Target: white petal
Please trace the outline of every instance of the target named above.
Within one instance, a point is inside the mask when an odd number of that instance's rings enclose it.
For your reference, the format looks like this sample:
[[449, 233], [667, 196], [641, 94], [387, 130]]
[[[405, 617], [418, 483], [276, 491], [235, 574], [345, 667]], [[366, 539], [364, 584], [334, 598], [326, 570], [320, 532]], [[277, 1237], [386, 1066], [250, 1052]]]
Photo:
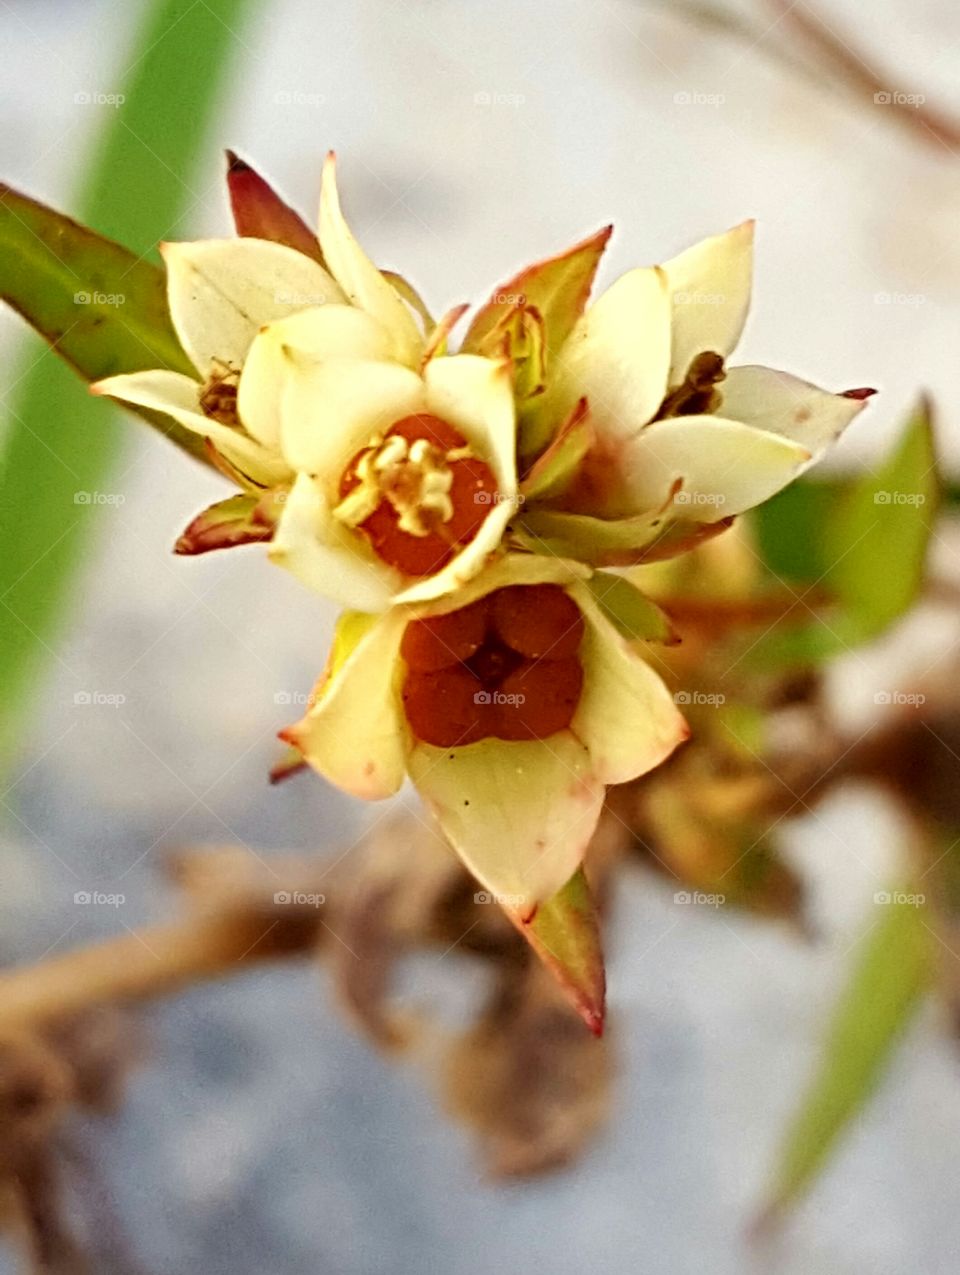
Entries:
[[583, 691], [570, 728], [589, 749], [592, 767], [599, 779], [608, 784], [625, 783], [660, 765], [690, 733], [667, 688], [654, 670], [605, 618], [589, 588], [577, 582], [568, 589], [587, 621], [579, 653], [584, 671]]
[[423, 601], [457, 589], [477, 574], [500, 545], [506, 527], [517, 507], [517, 483], [515, 449], [516, 428], [512, 390], [508, 365], [472, 355], [437, 358], [427, 365], [424, 374], [427, 410], [455, 426], [469, 442], [479, 457], [489, 463], [497, 481], [499, 500], [493, 505], [473, 540], [440, 572], [413, 585], [398, 596], [397, 602]]
[[282, 451], [293, 468], [327, 476], [335, 487], [347, 462], [378, 433], [382, 433], [404, 416], [423, 410], [425, 398], [423, 382], [412, 370], [399, 364], [381, 361], [339, 358], [313, 364], [291, 352], [291, 367], [283, 400]]
[[290, 367], [285, 348], [314, 360], [343, 356], [386, 360], [390, 353], [390, 339], [383, 327], [368, 315], [352, 306], [330, 304], [302, 311], [264, 326], [255, 338], [248, 352], [240, 380], [237, 409], [243, 424], [254, 437], [274, 449], [279, 448], [282, 393]]
[[200, 384], [185, 375], [162, 370], [155, 370], [107, 378], [90, 386], [94, 393], [109, 396], [169, 415], [185, 427], [202, 436], [209, 438], [220, 452], [243, 472], [259, 483], [269, 486], [289, 480], [292, 472], [281, 459], [239, 430], [208, 417], [201, 412], [199, 404]]
[[285, 731], [283, 737], [300, 749], [310, 765], [337, 787], [359, 798], [378, 801], [397, 792], [405, 777], [408, 732], [399, 695], [403, 667], [399, 659], [399, 645], [408, 618], [393, 610], [380, 619], [362, 638], [322, 692], [321, 698], [299, 723]]
[[453, 595], [440, 597], [411, 609], [413, 616], [437, 615], [461, 608], [490, 592], [507, 586], [549, 583], [567, 584], [587, 578], [591, 573], [591, 568], [578, 562], [551, 555], [531, 553], [507, 553], [487, 567], [482, 574], [474, 577]]
[[268, 547], [269, 558], [295, 575], [308, 588], [345, 606], [358, 610], [372, 612], [384, 610], [401, 585], [402, 577], [373, 554], [363, 536], [347, 528], [332, 516], [331, 507], [322, 483], [300, 472], [285, 500], [279, 522]]
[[746, 321], [751, 295], [754, 223], [748, 220], [724, 233], [701, 241], [664, 264], [662, 268], [668, 277], [673, 309], [672, 351], [669, 383], [672, 388], [683, 381], [692, 360], [699, 352], [712, 351], [726, 358], [736, 346]]
[[409, 310], [396, 291], [367, 256], [350, 230], [341, 212], [337, 187], [334, 156], [330, 153], [324, 167], [320, 204], [319, 237], [324, 257], [333, 274], [351, 302], [377, 319], [391, 335], [394, 357], [411, 367], [418, 366], [423, 346], [423, 339]]
[[168, 300], [172, 321], [186, 353], [205, 379], [217, 361], [238, 371], [260, 326], [306, 308], [344, 301], [343, 293], [327, 272], [316, 262], [300, 252], [280, 244], [252, 238], [162, 244], [161, 251], [168, 271]]
[[654, 267], [632, 270], [616, 281], [578, 321], [556, 359], [553, 374], [557, 381], [548, 392], [547, 410], [555, 421], [564, 420], [579, 398], [587, 396], [592, 423], [601, 437], [617, 439], [633, 436], [655, 415], [665, 396], [670, 355], [670, 304], [665, 275]]
[[517, 494], [515, 412], [509, 364], [469, 354], [435, 358], [426, 367], [424, 373], [428, 411], [452, 424], [492, 468], [501, 496], [513, 497]]
[[604, 788], [593, 772], [587, 749], [566, 730], [543, 741], [511, 742], [489, 739], [461, 748], [442, 749], [419, 743], [413, 745], [408, 764], [412, 780], [453, 846], [475, 877], [488, 889], [526, 917], [565, 884], [581, 862], [596, 825], [603, 802]]
[[[808, 449], [785, 438], [721, 417], [688, 415], [655, 422], [623, 447], [620, 474], [623, 486], [618, 498], [622, 505], [621, 514], [662, 507], [677, 482], [683, 483], [675, 499], [675, 513], [683, 517], [707, 524], [754, 507], [786, 486], [812, 460]], [[617, 511], [609, 508], [605, 516], [613, 517]]]
[[725, 380], [717, 387], [722, 395], [722, 409], [724, 416], [791, 439], [809, 450], [814, 459], [839, 436], [866, 405], [866, 401], [831, 393], [790, 374], [759, 366], [728, 368]]

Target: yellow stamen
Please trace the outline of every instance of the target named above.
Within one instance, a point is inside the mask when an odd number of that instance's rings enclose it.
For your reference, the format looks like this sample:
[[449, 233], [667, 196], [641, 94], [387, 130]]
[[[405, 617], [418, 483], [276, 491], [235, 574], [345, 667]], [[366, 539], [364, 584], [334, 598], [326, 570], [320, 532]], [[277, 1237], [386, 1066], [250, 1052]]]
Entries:
[[334, 517], [347, 526], [356, 527], [373, 514], [385, 498], [398, 514], [398, 526], [401, 531], [420, 537], [432, 534], [439, 523], [450, 522], [455, 510], [450, 496], [453, 480], [450, 462], [472, 456], [469, 447], [462, 447], [445, 454], [427, 439], [408, 440], [400, 435], [373, 438], [353, 468], [359, 482], [340, 502], [333, 511]]

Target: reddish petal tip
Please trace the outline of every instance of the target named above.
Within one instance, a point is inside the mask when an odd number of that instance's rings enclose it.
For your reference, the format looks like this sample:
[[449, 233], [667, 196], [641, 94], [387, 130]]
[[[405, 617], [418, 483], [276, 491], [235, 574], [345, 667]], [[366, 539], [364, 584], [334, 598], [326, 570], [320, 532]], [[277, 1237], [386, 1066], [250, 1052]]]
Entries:
[[308, 768], [306, 761], [302, 760], [297, 763], [282, 761], [274, 765], [268, 773], [268, 780], [271, 786], [277, 785], [300, 773]]
[[250, 165], [240, 157], [232, 149], [227, 149], [225, 153], [227, 161], [229, 173], [236, 173], [250, 170]]
[[605, 1020], [603, 1011], [595, 1011], [584, 1008], [581, 1012], [581, 1017], [593, 1035], [597, 1038], [602, 1038], [604, 1031]]
[[841, 393], [841, 396], [854, 400], [860, 401], [864, 401], [872, 397], [879, 392], [875, 388], [863, 387], [848, 390]]

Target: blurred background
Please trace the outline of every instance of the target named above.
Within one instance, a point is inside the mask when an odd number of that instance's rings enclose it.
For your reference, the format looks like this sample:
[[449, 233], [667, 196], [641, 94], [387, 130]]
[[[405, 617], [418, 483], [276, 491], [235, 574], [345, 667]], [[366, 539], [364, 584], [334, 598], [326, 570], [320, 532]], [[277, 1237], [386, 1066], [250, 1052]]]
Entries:
[[[753, 215], [759, 222], [755, 307], [736, 361], [781, 367], [835, 389], [873, 383], [883, 391], [833, 458], [841, 468], [877, 457], [922, 386], [935, 394], [942, 451], [960, 469], [960, 430], [954, 416], [960, 304], [960, 143], [938, 117], [960, 111], [960, 22], [949, 0], [822, 0], [817, 12], [851, 57], [847, 73], [800, 46], [793, 23], [806, 7], [573, 0], [488, 1], [263, 0], [219, 17], [231, 62], [198, 163], [165, 179], [182, 187], [182, 210], [164, 239], [230, 234], [221, 152], [227, 145], [252, 160], [312, 221], [324, 151], [337, 149], [345, 211], [372, 257], [412, 279], [436, 313], [462, 300], [479, 301], [520, 266], [615, 221], [601, 283]], [[358, 1039], [335, 1012], [323, 972], [283, 967], [190, 992], [147, 1015], [145, 1058], [117, 1115], [91, 1121], [90, 1191], [114, 1203], [144, 1272], [300, 1275], [309, 1272], [470, 1275], [523, 1262], [554, 1271], [812, 1275], [939, 1275], [956, 1269], [960, 1243], [955, 1181], [960, 1130], [960, 1075], [932, 1010], [919, 1019], [875, 1102], [771, 1253], [748, 1248], [744, 1235], [781, 1129], [815, 1058], [824, 1016], [875, 894], [898, 869], [899, 829], [878, 797], [848, 789], [789, 835], [789, 854], [812, 883], [817, 946], [761, 920], [675, 906], [671, 889], [635, 873], [621, 882], [609, 932], [610, 1021], [620, 1074], [611, 1126], [574, 1168], [529, 1184], [493, 1184], [479, 1170], [469, 1135], [443, 1118], [423, 1071], [391, 1065]], [[169, 914], [174, 902], [161, 870], [164, 854], [189, 843], [243, 844], [264, 857], [288, 849], [344, 854], [375, 815], [308, 776], [269, 789], [277, 730], [293, 718], [324, 661], [333, 612], [251, 550], [178, 562], [170, 546], [193, 514], [223, 494], [222, 483], [130, 418], [96, 504], [93, 536], [19, 730], [0, 820], [0, 958], [18, 964]], [[91, 153], [133, 65], [158, 53], [139, 46], [144, 0], [2, 0], [0, 174], [11, 186], [73, 213]], [[414, 963], [400, 993], [446, 1026], [462, 1020], [479, 988], [479, 972], [455, 951]], [[0, 314], [0, 431], [11, 428], [20, 377], [42, 349], [7, 310]], [[874, 656], [853, 658], [833, 671], [852, 721], [874, 701]], [[921, 668], [947, 656], [960, 633], [913, 626], [905, 642]], [[75, 905], [78, 891], [123, 894], [118, 907]], [[866, 61], [885, 71], [879, 88], [856, 75]], [[178, 98], [199, 92], [186, 63]], [[62, 536], [72, 535], [74, 508], [63, 509]]]

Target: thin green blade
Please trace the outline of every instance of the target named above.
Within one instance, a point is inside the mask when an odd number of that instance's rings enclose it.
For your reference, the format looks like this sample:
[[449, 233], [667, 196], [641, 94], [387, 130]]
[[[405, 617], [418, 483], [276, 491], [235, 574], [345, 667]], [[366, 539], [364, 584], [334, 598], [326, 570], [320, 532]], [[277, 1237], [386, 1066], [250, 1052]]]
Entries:
[[926, 923], [922, 897], [905, 890], [878, 895], [880, 918], [860, 944], [848, 982], [835, 1007], [827, 1033], [823, 1055], [807, 1093], [799, 1105], [778, 1154], [769, 1200], [760, 1218], [769, 1223], [794, 1203], [811, 1185], [841, 1137], [875, 1091], [908, 1022], [929, 985], [932, 973], [931, 932]]
[[[0, 616], [0, 678], [5, 690], [0, 724], [0, 765], [7, 763], [29, 681], [50, 646], [68, 594], [69, 580], [82, 558], [117, 453], [123, 428], [110, 407], [95, 399], [50, 350], [33, 341], [27, 352], [24, 371], [0, 434]], [[243, 48], [237, 34], [249, 6], [248, 0], [158, 0], [150, 8], [136, 47], [144, 52], [132, 64], [121, 90], [125, 101], [111, 114], [89, 166], [78, 208], [79, 218], [110, 238], [126, 243], [137, 255], [152, 256], [159, 240], [183, 236], [178, 217], [200, 197], [182, 178], [191, 172], [229, 65]], [[142, 367], [150, 366], [155, 354], [146, 343]]]

